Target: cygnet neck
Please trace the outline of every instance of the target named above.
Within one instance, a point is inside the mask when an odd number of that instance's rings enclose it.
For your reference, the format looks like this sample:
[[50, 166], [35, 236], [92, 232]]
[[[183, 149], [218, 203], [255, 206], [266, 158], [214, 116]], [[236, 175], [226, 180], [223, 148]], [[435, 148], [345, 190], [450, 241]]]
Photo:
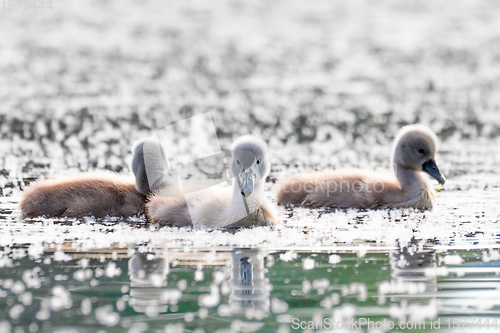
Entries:
[[[250, 196], [246, 197], [246, 201], [247, 201], [248, 207], [251, 212], [259, 208], [261, 201], [264, 195], [264, 188], [262, 182], [259, 181], [255, 183], [253, 192]], [[235, 201], [239, 203], [243, 201], [245, 198], [242, 196], [240, 187], [236, 179], [233, 179], [233, 195], [231, 201], [233, 202]]]
[[403, 191], [407, 193], [420, 192], [428, 187], [427, 181], [424, 179], [419, 171], [409, 168], [395, 162], [394, 167], [394, 172], [400, 186]]

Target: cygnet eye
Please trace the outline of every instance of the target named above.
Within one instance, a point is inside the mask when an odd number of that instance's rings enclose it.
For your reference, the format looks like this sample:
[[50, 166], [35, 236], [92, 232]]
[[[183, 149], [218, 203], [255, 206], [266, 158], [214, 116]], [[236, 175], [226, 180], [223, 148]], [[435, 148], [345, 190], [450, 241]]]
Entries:
[[261, 162], [260, 158], [259, 161], [258, 159], [256, 163], [258, 164], [262, 163]]
[[236, 160], [237, 165], [241, 165], [240, 164], [239, 160]]
[[418, 152], [422, 155], [426, 154], [425, 153], [424, 149], [419, 149]]

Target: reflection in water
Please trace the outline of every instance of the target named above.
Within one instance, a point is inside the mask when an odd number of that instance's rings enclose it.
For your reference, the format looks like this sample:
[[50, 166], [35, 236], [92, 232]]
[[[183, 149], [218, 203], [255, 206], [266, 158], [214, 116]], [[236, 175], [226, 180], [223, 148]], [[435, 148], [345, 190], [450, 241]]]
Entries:
[[[399, 251], [394, 251], [390, 253], [391, 275], [392, 281], [395, 285], [408, 286], [409, 292], [415, 291], [420, 294], [423, 293], [435, 292], [437, 289], [437, 277], [427, 274], [428, 271], [437, 267], [436, 258], [436, 253], [430, 244], [420, 245], [413, 241], [409, 246], [399, 249]], [[399, 296], [392, 296], [391, 300], [397, 300]]]
[[[62, 288], [47, 291], [38, 290], [44, 283], [40, 278], [50, 275], [47, 272], [55, 266], [46, 260], [52, 258], [57, 265], [57, 271], [51, 273], [54, 277], [50, 288], [59, 283], [73, 295], [72, 306], [96, 319], [100, 324], [110, 325], [120, 321], [127, 322], [131, 310], [147, 316], [136, 316], [134, 320], [140, 321], [147, 317], [159, 318], [147, 322], [153, 327], [177, 322], [192, 330], [196, 327], [220, 327], [221, 323], [229, 325], [232, 331], [255, 331], [264, 325], [277, 323], [285, 325], [295, 316], [318, 306], [325, 308], [321, 315], [331, 315], [332, 308], [340, 314], [342, 320], [352, 317], [389, 318], [397, 325], [399, 322], [425, 323], [428, 329], [430, 322], [440, 321], [443, 329], [454, 324], [476, 329], [481, 319], [490, 318], [490, 322], [500, 315], [500, 254], [493, 249], [483, 253], [462, 248], [461, 252], [452, 253], [447, 244], [445, 253], [438, 252], [443, 249], [439, 245], [415, 240], [405, 247], [390, 251], [388, 256], [377, 255], [373, 259], [383, 258], [383, 281], [371, 274], [370, 265], [374, 265], [376, 260], [361, 261], [356, 255], [338, 251], [332, 261], [331, 254], [319, 254], [314, 259], [331, 271], [324, 291], [315, 293], [315, 283], [325, 277], [320, 267], [311, 275], [313, 289], [304, 296], [292, 293], [301, 285], [292, 279], [290, 283], [279, 280], [290, 277], [290, 269], [299, 269], [308, 254], [295, 257], [285, 251], [273, 265], [268, 265], [274, 280], [274, 294], [271, 294], [272, 289], [265, 266], [267, 252], [257, 249], [233, 249], [234, 250], [186, 252], [178, 250], [159, 250], [157, 253], [140, 254], [136, 252], [128, 259], [128, 277], [131, 285], [123, 285], [119, 272], [125, 271], [125, 261], [119, 260], [128, 257], [126, 248], [111, 254], [98, 251], [85, 253], [74, 251], [74, 260], [69, 260], [70, 246], [48, 249], [39, 271], [26, 273], [12, 269], [12, 277], [4, 270], [1, 282], [1, 292], [9, 297], [14, 294], [17, 300], [22, 285], [15, 280], [23, 281], [30, 295], [22, 298], [32, 299], [33, 305], [24, 304], [26, 309], [40, 308], [44, 310], [38, 316], [50, 314], [50, 318], [67, 318], [64, 312], [71, 309], [60, 309], [58, 295], [69, 295]], [[353, 299], [348, 293], [340, 295], [336, 291], [337, 286], [344, 289], [352, 286], [366, 284], [367, 295]], [[122, 316], [107, 321], [111, 304], [102, 305], [109, 297], [101, 298], [101, 293], [109, 293], [110, 298], [120, 293], [123, 296], [116, 300], [116, 315]], [[26, 256], [27, 248], [4, 250], [4, 259], [29, 260]], [[370, 297], [370, 290], [378, 286], [380, 306], [376, 308], [366, 302]], [[100, 303], [94, 303], [91, 295], [80, 302], [73, 294], [88, 290]], [[281, 298], [286, 306], [284, 310], [276, 310], [275, 301]], [[23, 315], [7, 304], [8, 316]], [[294, 296], [290, 305], [279, 292]], [[351, 275], [359, 265], [360, 273], [370, 272], [370, 274]], [[385, 269], [388, 263], [391, 265], [390, 279]], [[303, 317], [309, 320], [311, 311]], [[305, 311], [302, 304], [310, 304]], [[0, 298], [6, 304], [8, 297]], [[459, 332], [452, 327], [449, 332]], [[315, 297], [316, 303], [313, 303], [311, 295]]]
[[[390, 300], [400, 305], [392, 304], [390, 310], [391, 317], [403, 320], [421, 320], [441, 317], [445, 325], [456, 325], [455, 329], [460, 328], [464, 329], [479, 326], [489, 318], [491, 322], [497, 318], [500, 327], [500, 261], [490, 260], [488, 254], [484, 252], [482, 258], [477, 257], [466, 261], [458, 254], [436, 255], [435, 247], [430, 244], [418, 245], [415, 241], [409, 246], [389, 254], [392, 271], [390, 284], [382, 286], [382, 296], [391, 295]], [[493, 254], [493, 259], [500, 259]]]
[[[376, 254], [368, 253], [364, 259], [358, 258], [353, 247], [349, 251], [337, 248], [335, 254], [310, 252], [295, 255], [290, 251], [271, 256], [262, 250], [246, 249], [189, 252], [160, 249], [156, 252], [141, 254], [136, 252], [130, 257], [128, 248], [105, 252], [98, 249], [82, 252], [73, 249], [70, 243], [46, 249], [36, 269], [25, 269], [34, 261], [28, 256], [35, 251], [26, 247], [0, 250], [0, 265], [5, 265], [0, 280], [0, 305], [7, 310], [0, 314], [0, 326], [8, 320], [32, 320], [33, 314], [39, 325], [66, 325], [67, 319], [77, 313], [83, 316], [75, 318], [75, 325], [89, 322], [101, 325], [122, 327], [134, 322], [149, 326], [149, 331], [163, 330], [166, 325], [181, 325], [186, 331], [204, 327], [207, 332], [223, 327], [236, 331], [256, 331], [265, 325], [276, 331], [280, 326], [291, 328], [293, 317], [317, 323], [333, 313], [332, 318], [338, 322], [355, 318], [388, 319], [397, 325], [401, 323], [425, 324], [428, 330], [431, 323], [441, 323], [441, 328], [453, 332], [478, 331], [488, 317], [492, 326], [495, 319], [500, 326], [500, 253], [494, 249], [470, 251], [470, 247], [453, 248], [421, 241], [399, 249], [387, 248]], [[378, 288], [379, 306], [375, 307], [371, 301], [374, 288]], [[303, 273], [313, 253], [315, 263], [313, 270]], [[39, 327], [40, 332], [48, 331], [48, 327]], [[356, 298], [351, 295], [359, 291], [360, 296]], [[128, 276], [119, 275], [128, 269]], [[462, 325], [459, 331], [452, 325]], [[390, 266], [391, 274], [386, 270]]]
[[[230, 274], [224, 275], [223, 279], [214, 278], [209, 294], [201, 295], [199, 299], [200, 307], [216, 307], [220, 301], [220, 285], [227, 284], [229, 297], [228, 304], [222, 306], [222, 315], [244, 314], [248, 317], [263, 318], [269, 313], [270, 305], [270, 284], [265, 275], [264, 253], [256, 249], [234, 249], [222, 257], [226, 260], [220, 260], [210, 263], [230, 267]], [[129, 303], [136, 312], [145, 313], [149, 316], [154, 316], [170, 311], [174, 313], [177, 309], [177, 304], [182, 296], [182, 287], [174, 288], [167, 288], [167, 276], [169, 272], [169, 259], [175, 258], [179, 265], [207, 264], [207, 256], [201, 256], [188, 253], [170, 252], [168, 256], [162, 257], [137, 253], [130, 259], [128, 264], [131, 290]]]
[[243, 313], [248, 310], [254, 310], [261, 311], [265, 313], [269, 312], [270, 304], [270, 285], [265, 276], [264, 255], [261, 251], [255, 249], [247, 250], [240, 250], [236, 249], [231, 252], [231, 259], [232, 265], [229, 303], [233, 313]]
[[418, 322], [427, 319], [435, 318], [437, 315], [437, 310], [435, 294], [437, 290], [437, 277], [434, 275], [429, 275], [427, 272], [437, 267], [436, 258], [436, 253], [430, 244], [419, 244], [414, 239], [409, 245], [396, 251], [390, 253], [389, 257], [391, 266], [391, 280], [389, 284], [382, 288], [384, 293], [391, 294], [390, 300], [400, 304], [392, 304], [389, 311], [391, 317], [404, 321]]
[[166, 278], [169, 268], [166, 258], [152, 258], [148, 260], [146, 254], [139, 253], [135, 253], [129, 261], [129, 274], [132, 287], [145, 286], [151, 286], [160, 287], [166, 285]]
[[[472, 261], [448, 266], [445, 271], [437, 272], [437, 274], [446, 275], [439, 280], [440, 312], [454, 316], [459, 315], [467, 315], [472, 314], [477, 315], [500, 316], [500, 261], [494, 261], [485, 262], [481, 261]], [[500, 328], [500, 319], [498, 322]]]
[[176, 304], [182, 294], [176, 289], [170, 289], [164, 288], [167, 284], [167, 277], [169, 269], [167, 258], [152, 258], [148, 259], [147, 254], [135, 253], [129, 261], [128, 268], [131, 290], [129, 303], [136, 312], [145, 313], [151, 316], [161, 313], [168, 312], [168, 304]]

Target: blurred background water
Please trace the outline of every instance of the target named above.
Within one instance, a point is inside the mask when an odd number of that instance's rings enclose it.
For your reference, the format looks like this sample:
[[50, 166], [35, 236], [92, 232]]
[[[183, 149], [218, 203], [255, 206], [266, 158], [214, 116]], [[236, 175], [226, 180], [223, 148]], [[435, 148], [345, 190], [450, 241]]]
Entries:
[[[353, 318], [391, 319], [394, 323], [424, 321], [428, 332], [432, 321], [441, 320], [441, 331], [480, 330], [478, 324], [499, 317], [499, 291], [500, 149], [500, 4], [494, 1], [348, 1], [165, 1], [43, 1], [33, 6], [31, 2], [7, 0], [0, 4], [0, 197], [0, 331], [25, 332], [138, 332], [214, 330], [255, 331], [293, 330], [293, 319], [320, 322], [326, 317], [341, 321]], [[273, 165], [267, 184], [271, 198], [275, 180], [301, 170], [357, 166], [379, 170], [389, 169], [392, 139], [403, 124], [423, 123], [435, 131], [440, 141], [438, 164], [449, 181], [436, 196], [437, 206], [431, 213], [408, 210], [367, 212], [290, 210], [281, 209], [283, 223], [279, 227], [238, 230], [232, 232], [149, 228], [143, 219], [67, 220], [42, 219], [22, 221], [16, 207], [21, 190], [34, 179], [100, 168], [129, 173], [131, 143], [173, 123], [210, 111], [221, 145], [226, 148], [239, 135], [253, 133], [268, 141]], [[346, 331], [372, 331], [368, 326], [342, 328]]]

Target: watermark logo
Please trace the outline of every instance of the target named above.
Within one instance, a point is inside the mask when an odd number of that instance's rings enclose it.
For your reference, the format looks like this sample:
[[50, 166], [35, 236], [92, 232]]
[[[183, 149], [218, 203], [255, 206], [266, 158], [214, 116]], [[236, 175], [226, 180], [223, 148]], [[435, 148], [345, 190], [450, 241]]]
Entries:
[[[246, 198], [251, 195], [255, 183], [260, 176], [256, 161], [256, 157], [251, 151], [231, 151], [222, 149], [217, 134], [216, 128], [210, 113], [208, 112], [178, 122], [159, 130], [151, 137], [144, 141], [143, 150], [144, 164], [149, 188], [157, 196], [163, 196], [175, 198], [187, 205], [191, 220], [198, 220], [194, 214], [199, 213], [198, 207], [203, 198], [217, 194], [221, 185], [235, 183], [238, 187], [238, 196], [241, 192], [241, 200], [232, 202], [232, 212], [234, 216], [246, 217], [253, 212], [249, 208]], [[253, 166], [248, 168], [243, 166]]]
[[331, 318], [325, 318], [320, 321], [302, 321], [298, 318], [293, 318], [291, 322], [291, 328], [294, 330], [303, 330], [307, 329], [318, 330], [360, 330], [364, 329], [373, 330], [380, 330], [384, 331], [396, 329], [413, 330], [424, 330], [427, 328], [438, 328], [439, 330], [441, 324], [439, 320], [435, 322], [417, 321], [404, 321], [396, 322], [390, 319], [374, 320], [362, 317], [360, 318], [353, 318], [345, 320], [334, 320]]
[[5, 11], [26, 11], [24, 12], [32, 11], [30, 12], [39, 11], [52, 11], [53, 9], [52, 0], [2, 0], [1, 8]]
[[366, 179], [360, 176], [338, 175], [329, 179], [320, 173], [311, 173], [305, 181], [292, 182], [283, 189], [284, 193], [304, 193], [309, 194], [316, 193], [324, 195], [327, 197], [343, 194], [354, 193], [380, 193], [384, 191], [386, 185], [384, 181]]
[[323, 320], [309, 321], [301, 320], [298, 318], [293, 318], [291, 322], [291, 328], [294, 330], [303, 330], [307, 329], [314, 330], [361, 330], [368, 329], [369, 331], [376, 330], [386, 331], [395, 329], [398, 330], [418, 331], [427, 330], [436, 330], [445, 329], [449, 331], [469, 329], [498, 331], [500, 327], [500, 321], [495, 318], [481, 317], [451, 317], [431, 319], [418, 321], [414, 320], [404, 321], [396, 321], [385, 318], [381, 320], [373, 320], [370, 318], [361, 317], [342, 320], [335, 320], [331, 318], [324, 318]]

